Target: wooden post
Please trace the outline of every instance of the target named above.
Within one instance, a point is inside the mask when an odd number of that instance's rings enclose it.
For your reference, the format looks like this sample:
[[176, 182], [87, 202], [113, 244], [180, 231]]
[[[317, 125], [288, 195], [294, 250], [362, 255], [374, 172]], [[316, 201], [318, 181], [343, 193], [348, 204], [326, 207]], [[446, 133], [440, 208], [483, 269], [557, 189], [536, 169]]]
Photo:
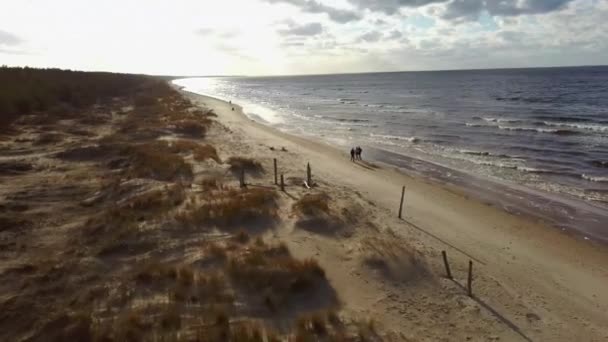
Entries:
[[468, 280], [467, 284], [468, 296], [471, 297], [472, 297], [472, 277], [473, 263], [470, 259], [469, 264]]
[[311, 174], [311, 170], [310, 163], [308, 163], [307, 166], [307, 182], [308, 186], [312, 186], [311, 178], [312, 178]]
[[281, 191], [285, 191], [284, 182], [284, 176], [282, 173], [280, 176], [280, 183]]
[[400, 199], [399, 213], [398, 217], [401, 219], [402, 218], [402, 214], [403, 202], [404, 198], [405, 186], [403, 186], [402, 188], [401, 201]]
[[448, 262], [447, 255], [446, 251], [442, 251], [442, 254], [445, 267], [446, 271], [447, 278], [449, 279], [453, 279], [451, 273], [450, 267]]
[[275, 185], [278, 185], [278, 180], [277, 176], [278, 178], [277, 169], [277, 160], [278, 159], [274, 158], [274, 181]]
[[245, 187], [246, 186], [245, 179], [245, 169], [243, 168], [241, 169], [240, 178], [240, 184], [241, 188]]

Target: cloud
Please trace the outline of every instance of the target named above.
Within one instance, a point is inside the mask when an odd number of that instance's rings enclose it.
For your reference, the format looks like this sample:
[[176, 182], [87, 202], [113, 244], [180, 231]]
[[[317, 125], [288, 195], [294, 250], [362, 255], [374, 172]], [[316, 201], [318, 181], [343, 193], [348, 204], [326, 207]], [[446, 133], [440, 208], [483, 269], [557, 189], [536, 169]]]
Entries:
[[446, 19], [473, 20], [477, 18], [481, 12], [485, 11], [492, 16], [515, 16], [524, 15], [543, 14], [564, 9], [572, 0], [453, 0], [447, 4], [443, 17]]
[[24, 41], [22, 39], [12, 33], [1, 30], [0, 31], [0, 45], [9, 46], [15, 46], [20, 44]]
[[350, 0], [348, 1], [361, 9], [368, 9], [375, 12], [382, 12], [389, 15], [393, 14], [399, 11], [400, 8], [405, 7], [420, 7], [435, 3], [440, 3], [448, 1], [446, 0]]
[[379, 31], [370, 31], [364, 34], [359, 37], [359, 41], [368, 42], [376, 42], [380, 40], [383, 36]]
[[283, 35], [294, 36], [314, 36], [323, 33], [323, 26], [319, 23], [311, 23], [299, 25], [292, 23], [288, 24], [288, 28], [279, 30], [278, 32]]
[[238, 35], [240, 33], [236, 30], [227, 30], [208, 28], [201, 28], [197, 30], [196, 29], [195, 33], [202, 36], [213, 36], [215, 37], [227, 39], [232, 38]]
[[398, 39], [402, 37], [403, 35], [401, 31], [397, 30], [393, 30], [389, 35], [388, 38], [391, 39]]
[[433, 4], [445, 4], [445, 9], [442, 18], [447, 19], [470, 20], [475, 19], [484, 11], [493, 16], [515, 16], [522, 15], [543, 14], [563, 9], [565, 7], [574, 0], [347, 0], [360, 9], [367, 9], [374, 12], [382, 12], [388, 15], [396, 14], [401, 8], [414, 8], [421, 7]]
[[290, 4], [299, 8], [304, 12], [311, 13], [324, 13], [328, 15], [331, 20], [340, 23], [344, 23], [361, 20], [361, 15], [356, 12], [337, 8], [325, 5], [319, 2], [312, 0], [263, 0], [267, 2], [274, 4], [279, 3], [283, 3]]

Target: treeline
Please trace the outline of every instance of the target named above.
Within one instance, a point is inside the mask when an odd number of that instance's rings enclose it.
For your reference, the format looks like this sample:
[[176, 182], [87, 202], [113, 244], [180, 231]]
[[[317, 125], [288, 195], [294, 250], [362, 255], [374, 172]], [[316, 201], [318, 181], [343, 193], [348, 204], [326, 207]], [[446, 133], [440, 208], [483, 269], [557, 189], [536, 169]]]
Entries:
[[85, 72], [55, 69], [43, 69], [7, 67], [3, 66], [0, 70], [0, 128], [6, 127], [21, 115], [43, 112], [60, 112], [75, 109], [82, 109], [97, 103], [101, 103], [115, 97], [129, 96], [152, 84], [158, 84], [159, 81], [148, 76], [97, 72]]

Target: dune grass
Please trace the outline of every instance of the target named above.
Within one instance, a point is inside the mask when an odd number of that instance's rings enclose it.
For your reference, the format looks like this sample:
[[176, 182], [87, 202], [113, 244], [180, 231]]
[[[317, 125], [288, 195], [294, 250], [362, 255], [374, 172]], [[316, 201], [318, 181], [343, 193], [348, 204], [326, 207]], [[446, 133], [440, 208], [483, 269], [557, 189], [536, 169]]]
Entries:
[[228, 159], [227, 162], [230, 166], [230, 170], [233, 172], [239, 172], [242, 170], [253, 173], [260, 173], [264, 171], [263, 167], [262, 167], [261, 163], [251, 158], [242, 157], [238, 156], [233, 156]]
[[254, 224], [261, 221], [271, 221], [277, 219], [277, 195], [275, 191], [261, 188], [253, 188], [249, 189], [231, 189], [216, 191], [205, 201], [192, 210], [178, 215], [178, 219], [182, 222], [194, 225], [214, 225], [222, 227], [228, 227], [243, 224]]
[[293, 206], [293, 210], [297, 213], [301, 215], [308, 216], [317, 216], [322, 213], [326, 214], [330, 214], [330, 209], [329, 204], [330, 198], [327, 194], [323, 193], [319, 193], [317, 194], [306, 194], [299, 199]]

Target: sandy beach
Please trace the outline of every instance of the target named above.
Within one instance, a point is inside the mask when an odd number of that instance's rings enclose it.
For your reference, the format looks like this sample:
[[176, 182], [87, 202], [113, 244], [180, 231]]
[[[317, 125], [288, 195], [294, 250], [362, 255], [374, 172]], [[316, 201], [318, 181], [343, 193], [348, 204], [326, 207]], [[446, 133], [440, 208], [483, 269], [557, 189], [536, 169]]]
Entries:
[[[48, 110], [18, 113], [0, 129], [0, 230], [0, 340], [17, 341], [355, 341], [605, 341], [608, 337], [608, 252], [605, 246], [564, 234], [559, 230], [479, 201], [456, 189], [376, 163], [350, 160], [348, 153], [319, 142], [287, 134], [250, 120], [237, 105], [183, 91], [156, 77], [80, 74], [71, 86], [78, 90], [85, 81], [106, 86], [90, 89], [89, 102], [76, 107], [67, 103], [51, 105]], [[275, 180], [273, 159], [284, 181], [284, 190]], [[403, 185], [405, 189], [402, 220], [397, 215]], [[448, 278], [442, 257], [445, 250], [453, 279]], [[472, 296], [467, 293], [469, 264], [472, 268]], [[311, 182], [306, 185], [308, 163], [311, 168]], [[42, 78], [48, 71], [30, 71]]]
[[[318, 258], [344, 303], [346, 311], [373, 316], [386, 330], [397, 332], [414, 339], [427, 341], [446, 340], [570, 341], [575, 340], [601, 341], [608, 338], [608, 251], [603, 247], [570, 237], [553, 228], [524, 217], [517, 217], [463, 195], [456, 190], [401, 173], [386, 166], [362, 162], [352, 163], [345, 151], [338, 151], [327, 145], [286, 134], [248, 119], [239, 107], [213, 98], [185, 93], [192, 101], [217, 113], [219, 122], [227, 127], [231, 133], [213, 137], [221, 141], [217, 146], [220, 153], [249, 155], [272, 166], [272, 158], [278, 158], [279, 172], [302, 180], [306, 174], [306, 162], [311, 163], [314, 182], [334, 199], [359, 211], [376, 228], [345, 238], [327, 237], [289, 229], [278, 229], [271, 233], [275, 238], [285, 240], [297, 256]], [[434, 277], [423, 277], [417, 280], [387, 280], [357, 267], [357, 253], [362, 239], [386, 234], [387, 229], [417, 248]], [[469, 260], [473, 260], [474, 270], [473, 298], [467, 297], [465, 287]], [[445, 279], [441, 250], [447, 251], [454, 281]], [[403, 220], [396, 218], [402, 185], [406, 187]]]

